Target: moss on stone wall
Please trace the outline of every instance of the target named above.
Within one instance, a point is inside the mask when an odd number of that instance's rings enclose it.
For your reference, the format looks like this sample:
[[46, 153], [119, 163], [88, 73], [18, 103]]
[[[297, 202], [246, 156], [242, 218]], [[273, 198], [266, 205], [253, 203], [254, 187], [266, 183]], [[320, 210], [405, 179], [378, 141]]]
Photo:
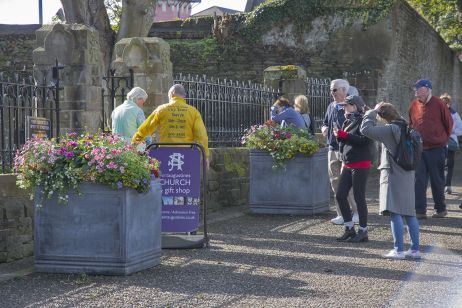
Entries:
[[242, 153], [241, 155], [242, 149], [228, 149], [228, 151], [224, 153], [223, 152], [224, 165], [225, 171], [231, 173], [236, 173], [239, 177], [243, 177], [247, 176], [248, 162], [238, 158], [242, 157]]

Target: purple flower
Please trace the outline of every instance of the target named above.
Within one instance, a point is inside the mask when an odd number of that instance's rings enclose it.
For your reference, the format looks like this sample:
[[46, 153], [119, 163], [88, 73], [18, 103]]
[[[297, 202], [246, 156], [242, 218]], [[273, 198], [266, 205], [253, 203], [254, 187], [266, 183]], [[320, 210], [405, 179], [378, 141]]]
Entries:
[[73, 138], [77, 137], [77, 133], [73, 132], [72, 132], [68, 134], [68, 137]]
[[123, 185], [121, 181], [118, 181], [117, 184], [117, 188], [120, 189], [124, 186]]
[[66, 158], [71, 158], [75, 156], [73, 152], [67, 152], [64, 154]]
[[79, 144], [75, 141], [69, 141], [67, 144], [67, 146], [74, 147], [78, 145]]

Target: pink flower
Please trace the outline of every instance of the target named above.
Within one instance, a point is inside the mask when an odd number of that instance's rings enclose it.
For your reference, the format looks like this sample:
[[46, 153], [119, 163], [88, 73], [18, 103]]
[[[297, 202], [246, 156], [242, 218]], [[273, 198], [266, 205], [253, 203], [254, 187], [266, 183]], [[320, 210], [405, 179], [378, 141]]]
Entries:
[[73, 138], [74, 138], [78, 135], [76, 134], [78, 133], [72, 132], [68, 134], [68, 137]]
[[75, 141], [70, 141], [66, 144], [68, 145], [66, 146], [75, 147], [79, 144]]
[[113, 162], [111, 162], [105, 166], [109, 169], [117, 169], [118, 167], [118, 165]]

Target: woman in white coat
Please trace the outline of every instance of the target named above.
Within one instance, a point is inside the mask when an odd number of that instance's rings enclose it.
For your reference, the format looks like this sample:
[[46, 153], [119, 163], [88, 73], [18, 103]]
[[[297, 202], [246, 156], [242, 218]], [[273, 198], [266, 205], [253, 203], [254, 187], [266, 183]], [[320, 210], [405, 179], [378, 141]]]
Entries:
[[[412, 193], [401, 193], [404, 191], [414, 191], [415, 171], [407, 171], [403, 169], [395, 162], [390, 153], [395, 153], [401, 136], [401, 128], [392, 122], [397, 121], [404, 121], [393, 105], [389, 103], [380, 103], [375, 106], [375, 109], [367, 111], [362, 122], [360, 131], [364, 135], [372, 139], [383, 143], [382, 148], [380, 164], [378, 168], [380, 171], [380, 214], [385, 215], [390, 215], [391, 221], [391, 229], [394, 240], [394, 249], [384, 255], [385, 258], [396, 259], [404, 259], [405, 257], [420, 258], [419, 241], [419, 224], [416, 217], [415, 206], [415, 195]], [[405, 252], [403, 239], [404, 229], [403, 218], [408, 225], [411, 242], [411, 248]], [[377, 125], [377, 115], [381, 121], [386, 125]]]

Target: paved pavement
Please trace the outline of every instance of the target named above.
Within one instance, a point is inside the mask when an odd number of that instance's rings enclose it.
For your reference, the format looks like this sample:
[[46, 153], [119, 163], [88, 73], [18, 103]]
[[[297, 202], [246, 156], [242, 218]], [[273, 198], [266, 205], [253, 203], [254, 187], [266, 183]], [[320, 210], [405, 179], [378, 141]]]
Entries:
[[[207, 249], [183, 250], [167, 250], [163, 252], [161, 265], [126, 277], [32, 273], [32, 258], [14, 264], [0, 265], [0, 307], [258, 307], [344, 307], [348, 306], [383, 307], [462, 307], [462, 211], [458, 207], [462, 199], [462, 159], [458, 157], [453, 188], [456, 193], [447, 197], [449, 216], [443, 219], [428, 219], [421, 222], [421, 242], [424, 253], [421, 261], [404, 260], [394, 261], [384, 259], [380, 256], [393, 247], [388, 218], [377, 215], [378, 207], [378, 173], [371, 175], [368, 184], [370, 242], [358, 244], [336, 242], [335, 237], [342, 233], [341, 227], [330, 224], [329, 220], [334, 215], [333, 211], [311, 217], [291, 216], [251, 215], [246, 208], [232, 208], [212, 215], [210, 224], [211, 246]], [[432, 206], [430, 197], [429, 212]]]

